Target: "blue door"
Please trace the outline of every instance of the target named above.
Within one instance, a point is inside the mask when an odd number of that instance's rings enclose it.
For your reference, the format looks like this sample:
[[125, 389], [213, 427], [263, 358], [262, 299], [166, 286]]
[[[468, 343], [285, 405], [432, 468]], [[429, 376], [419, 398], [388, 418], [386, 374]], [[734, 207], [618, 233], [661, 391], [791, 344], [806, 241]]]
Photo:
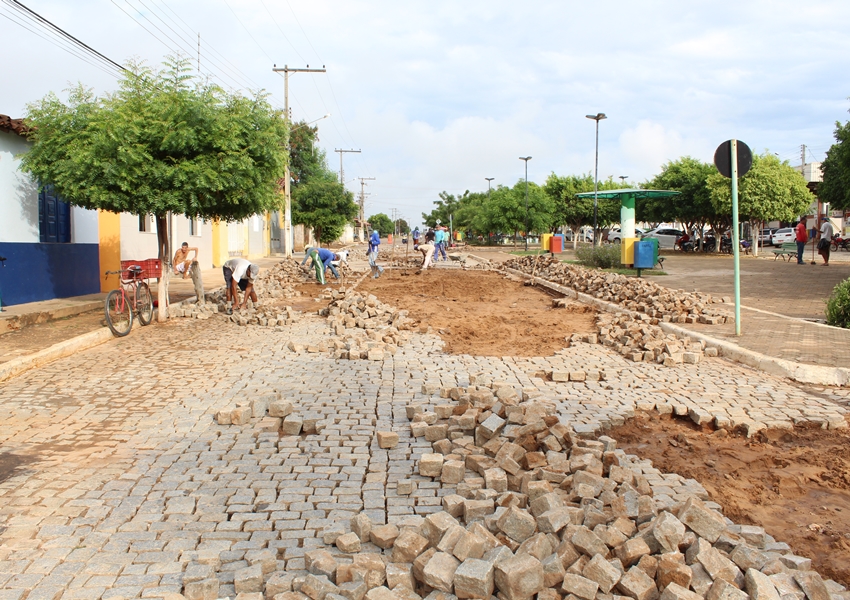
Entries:
[[52, 186], [46, 186], [39, 192], [39, 217], [40, 243], [71, 243], [70, 224], [70, 205], [57, 197], [54, 192]]

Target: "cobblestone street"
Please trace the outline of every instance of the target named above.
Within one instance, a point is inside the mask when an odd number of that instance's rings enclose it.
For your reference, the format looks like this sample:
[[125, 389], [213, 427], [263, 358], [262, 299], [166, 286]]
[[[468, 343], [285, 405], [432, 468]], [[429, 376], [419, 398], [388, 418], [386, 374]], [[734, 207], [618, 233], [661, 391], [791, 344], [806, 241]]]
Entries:
[[[55, 362], [4, 383], [0, 395], [6, 414], [0, 427], [0, 599], [158, 597], [183, 591], [184, 578], [195, 569], [213, 569], [221, 583], [218, 597], [235, 596], [234, 575], [241, 568], [261, 562], [275, 572], [292, 576], [305, 568], [304, 552], [323, 546], [330, 532], [348, 531], [348, 519], [363, 511], [376, 523], [395, 522], [441, 510], [441, 498], [456, 487], [416, 475], [417, 457], [430, 451], [430, 443], [412, 437], [405, 407], [411, 402], [440, 404], [440, 388], [470, 386], [470, 376], [502, 381], [522, 392], [556, 400], [561, 419], [586, 436], [622, 422], [640, 408], [681, 413], [695, 408], [745, 426], [789, 427], [796, 422], [813, 421], [828, 427], [845, 426], [844, 391], [805, 388], [716, 358], [677, 368], [630, 362], [598, 345], [578, 344], [549, 358], [500, 358], [442, 354], [439, 337], [420, 334], [384, 361], [334, 360], [326, 353], [295, 353], [286, 347], [290, 341], [310, 347], [328, 336], [327, 324], [317, 316], [305, 316], [287, 328], [240, 327], [223, 321], [173, 320], [166, 325], [134, 330], [129, 336]], [[301, 415], [326, 425], [317, 433], [280, 437], [258, 418], [245, 425], [217, 425], [212, 418], [218, 410], [274, 393], [292, 402]], [[645, 469], [656, 495], [681, 499], [700, 490], [697, 483]], [[595, 369], [605, 373], [602, 381], [556, 383], [543, 376], [546, 372]], [[380, 450], [374, 433], [391, 429], [401, 436], [393, 450]], [[397, 482], [409, 479], [418, 482], [412, 495], [398, 494]], [[366, 543], [363, 550], [381, 551]]]

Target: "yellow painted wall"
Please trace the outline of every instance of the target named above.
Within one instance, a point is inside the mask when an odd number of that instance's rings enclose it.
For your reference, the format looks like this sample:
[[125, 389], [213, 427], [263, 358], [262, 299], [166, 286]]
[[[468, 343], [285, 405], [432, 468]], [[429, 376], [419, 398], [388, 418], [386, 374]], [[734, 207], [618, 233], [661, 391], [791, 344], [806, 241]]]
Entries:
[[221, 267], [229, 258], [228, 247], [228, 230], [227, 223], [215, 220], [212, 224], [212, 241], [213, 267]]
[[111, 274], [108, 279], [104, 274], [106, 270], [113, 271], [120, 270], [120, 214], [111, 212], [98, 210], [99, 248], [101, 291], [106, 292], [119, 287], [119, 277]]

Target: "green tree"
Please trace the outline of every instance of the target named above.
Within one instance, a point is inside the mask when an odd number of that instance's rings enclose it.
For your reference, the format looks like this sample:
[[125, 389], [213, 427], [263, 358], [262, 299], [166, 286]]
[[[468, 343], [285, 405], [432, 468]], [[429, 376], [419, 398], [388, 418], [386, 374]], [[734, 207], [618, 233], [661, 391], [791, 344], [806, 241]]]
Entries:
[[293, 201], [292, 206], [294, 223], [303, 224], [313, 229], [315, 237], [319, 244], [333, 242], [342, 235], [345, 225], [354, 219], [358, 212], [358, 205], [354, 202], [352, 193], [344, 188], [338, 181], [319, 178], [304, 182], [293, 190]]
[[818, 195], [821, 201], [828, 203], [835, 209], [850, 209], [850, 122], [843, 124], [837, 121], [835, 133], [836, 143], [830, 147], [822, 164], [823, 180], [818, 187]]
[[238, 220], [268, 210], [279, 203], [279, 180], [284, 175], [286, 126], [279, 111], [272, 108], [261, 93], [251, 98], [229, 93], [217, 86], [193, 80], [188, 59], [169, 57], [161, 70], [153, 70], [140, 63], [130, 63], [117, 92], [98, 98], [81, 84], [71, 89], [65, 104], [53, 93], [28, 106], [27, 117], [33, 147], [22, 159], [22, 168], [43, 184], [53, 184], [57, 194], [72, 204], [86, 208], [155, 216], [158, 234], [158, 255], [165, 266], [159, 290], [159, 321], [165, 320], [171, 255], [166, 217], [171, 212], [192, 218]]
[[369, 223], [371, 228], [377, 230], [382, 237], [386, 237], [387, 235], [392, 234], [395, 230], [393, 222], [390, 217], [383, 213], [378, 213], [368, 218]]
[[[792, 221], [806, 213], [814, 199], [801, 174], [795, 170], [787, 162], [782, 162], [772, 153], [766, 152], [761, 155], [754, 155], [752, 167], [739, 181], [739, 214], [748, 219], [755, 225], [771, 220]], [[731, 184], [729, 179], [716, 172], [709, 176], [708, 181], [712, 203], [718, 213], [731, 215]]]
[[[568, 227], [573, 233], [573, 247], [577, 246], [578, 234], [582, 227], [593, 225], [593, 216], [594, 198], [576, 197], [578, 193], [590, 192], [594, 191], [594, 180], [591, 174], [582, 175], [558, 176], [553, 173], [547, 178], [544, 190], [554, 203], [555, 208], [552, 219], [552, 228], [556, 229], [562, 226]], [[601, 230], [619, 221], [620, 201], [601, 198], [597, 203], [597, 229]], [[597, 183], [599, 191], [629, 187], [615, 182], [610, 178]]]
[[[429, 213], [422, 213], [422, 217], [423, 221], [427, 227], [436, 227], [437, 223], [448, 226], [450, 220], [450, 216], [460, 207], [460, 201], [456, 196], [445, 191], [439, 193], [440, 200], [434, 201], [436, 207]], [[470, 193], [467, 190], [466, 194]]]
[[396, 230], [401, 234], [408, 234], [411, 230], [409, 226], [405, 219], [396, 219], [395, 226]]
[[303, 121], [292, 124], [289, 137], [290, 159], [290, 170], [293, 191], [300, 185], [314, 180], [331, 181], [337, 181], [337, 175], [327, 167], [326, 151], [316, 147], [315, 143], [318, 139], [318, 127], [309, 125]]
[[553, 201], [540, 186], [533, 182], [528, 182], [528, 200], [526, 209], [526, 183], [524, 179], [519, 181], [511, 188], [500, 186], [493, 191], [490, 200], [485, 205], [484, 213], [476, 222], [479, 227], [485, 228], [489, 232], [512, 232], [514, 236], [514, 246], [516, 246], [516, 238], [519, 232], [524, 231], [527, 237], [529, 232], [535, 232], [548, 231], [555, 207]]
[[681, 222], [689, 232], [695, 229], [701, 232], [708, 223], [717, 230], [724, 229], [728, 213], [718, 213], [713, 202], [707, 179], [717, 172], [714, 166], [688, 156], [664, 164], [661, 173], [655, 176], [646, 186], [653, 189], [681, 191], [680, 195], [669, 198], [648, 199], [637, 203], [636, 211], [638, 220], [657, 223], [664, 222]]

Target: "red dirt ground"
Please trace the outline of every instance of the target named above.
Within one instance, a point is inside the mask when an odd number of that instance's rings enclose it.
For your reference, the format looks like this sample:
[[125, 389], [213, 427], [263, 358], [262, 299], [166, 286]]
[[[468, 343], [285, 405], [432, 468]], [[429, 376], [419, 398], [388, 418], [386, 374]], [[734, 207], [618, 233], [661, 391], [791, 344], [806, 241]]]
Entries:
[[651, 460], [656, 468], [698, 480], [723, 508], [725, 515], [737, 523], [760, 525], [777, 540], [787, 542], [796, 554], [811, 558], [816, 570], [846, 586], [850, 585], [850, 433], [846, 430], [825, 430], [817, 428], [797, 428], [792, 431], [768, 430], [749, 440], [740, 435], [698, 429], [691, 421], [652, 414], [640, 414], [627, 423], [608, 432], [628, 452]]
[[450, 353], [486, 356], [549, 356], [565, 346], [565, 338], [573, 333], [595, 333], [595, 309], [578, 303], [571, 303], [565, 308], [553, 308], [551, 295], [539, 288], [526, 286], [494, 272], [433, 269], [419, 275], [416, 269], [388, 270], [378, 279], [367, 278], [360, 285], [358, 290], [375, 294], [381, 301], [409, 311], [410, 316], [419, 321], [421, 330], [426, 332], [429, 327], [446, 341], [445, 350]]

